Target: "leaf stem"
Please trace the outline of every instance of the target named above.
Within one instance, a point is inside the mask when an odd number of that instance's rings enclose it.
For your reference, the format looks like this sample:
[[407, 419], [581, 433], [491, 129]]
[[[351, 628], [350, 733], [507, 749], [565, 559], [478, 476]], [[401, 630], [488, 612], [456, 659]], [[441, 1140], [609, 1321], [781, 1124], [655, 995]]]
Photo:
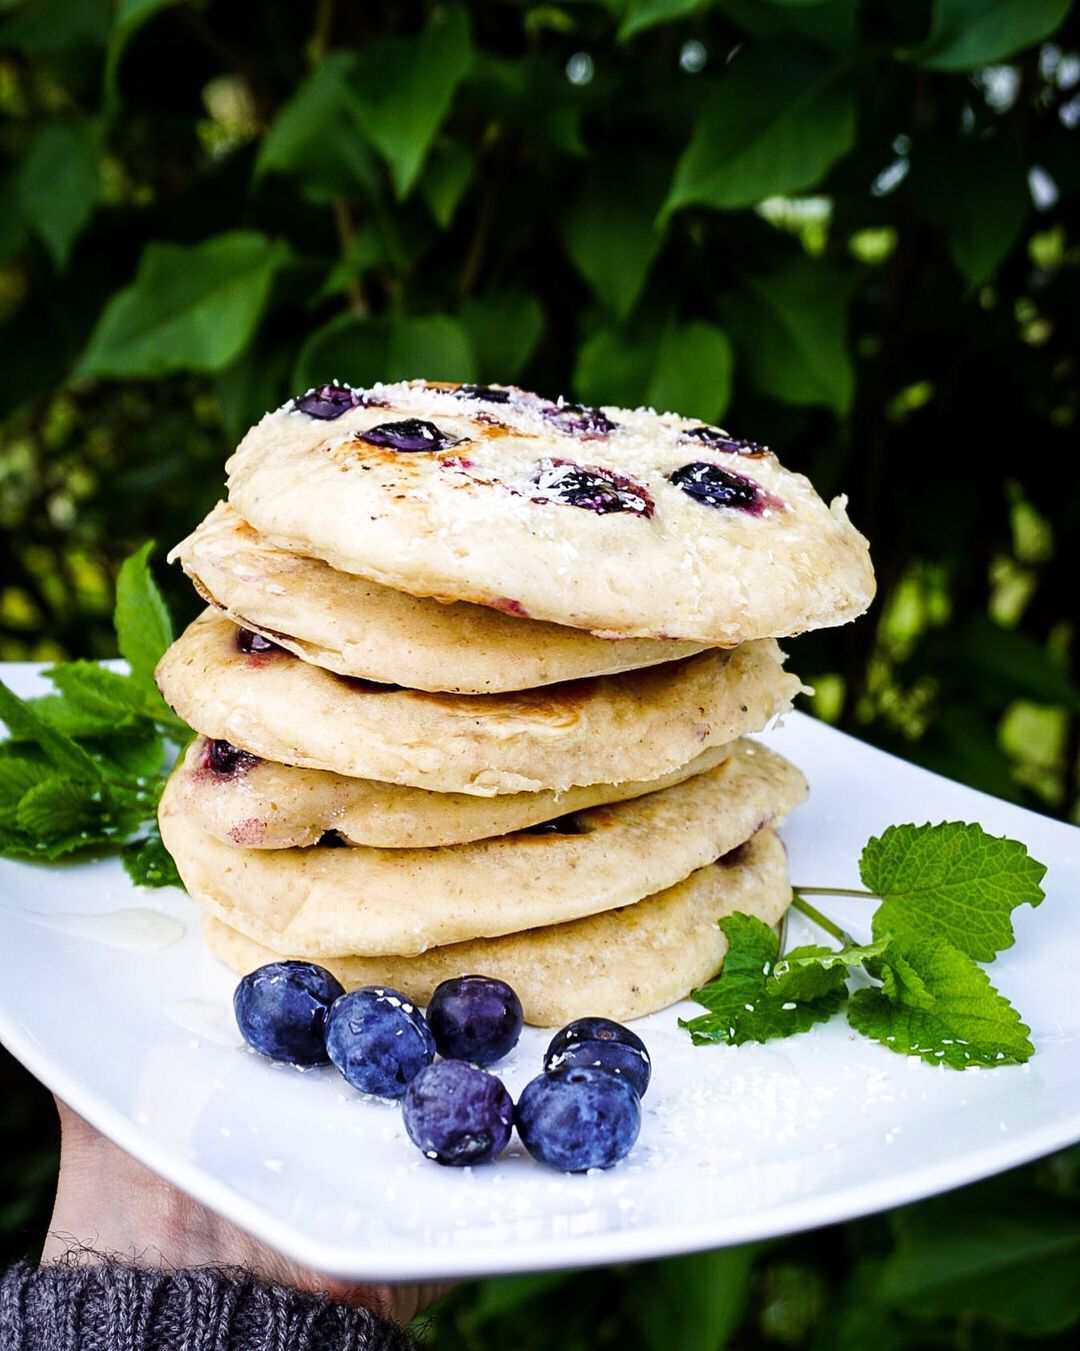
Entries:
[[819, 895], [842, 896], [878, 899], [876, 893], [859, 889], [849, 889], [833, 887], [799, 887], [793, 888], [799, 895]]
[[845, 947], [856, 945], [856, 941], [853, 937], [802, 897], [798, 890], [793, 889], [792, 907], [823, 929], [838, 941]]

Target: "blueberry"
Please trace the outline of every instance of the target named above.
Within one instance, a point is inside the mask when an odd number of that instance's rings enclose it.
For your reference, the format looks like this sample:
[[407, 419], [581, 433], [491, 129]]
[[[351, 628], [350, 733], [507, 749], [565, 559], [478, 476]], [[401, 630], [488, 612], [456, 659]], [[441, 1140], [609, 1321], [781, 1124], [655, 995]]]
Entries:
[[545, 494], [536, 501], [554, 501], [604, 514], [615, 512], [630, 512], [650, 518], [653, 514], [654, 504], [647, 490], [640, 484], [603, 467], [579, 465], [571, 461], [559, 459], [539, 461], [533, 481]]
[[413, 418], [380, 424], [358, 434], [358, 439], [369, 444], [404, 452], [436, 452], [456, 443], [455, 439], [447, 435], [431, 422]]
[[313, 963], [295, 960], [286, 960], [265, 965], [245, 976], [236, 987], [233, 1002], [237, 1024], [244, 1040], [258, 1052], [275, 1060], [301, 1065], [323, 1064], [327, 1062], [326, 1033], [328, 1015], [332, 1005], [344, 992], [341, 984], [325, 969]]
[[605, 437], [619, 426], [598, 409], [559, 400], [557, 405], [550, 405], [542, 410], [544, 418], [556, 425], [560, 430], [583, 439], [593, 439]]
[[404, 1095], [402, 1104], [404, 1125], [411, 1140], [428, 1158], [447, 1166], [468, 1166], [490, 1162], [505, 1148], [512, 1132], [514, 1116], [513, 1101], [502, 1083], [496, 1076], [457, 1059], [447, 1059], [422, 1069], [410, 1083]]
[[733, 437], [721, 429], [701, 423], [684, 431], [679, 440], [695, 440], [714, 449], [731, 453], [750, 456], [760, 456], [770, 453], [767, 446], [746, 439]]
[[453, 391], [455, 398], [475, 400], [499, 404], [505, 404], [510, 402], [512, 390], [504, 388], [471, 384], [463, 384]]
[[618, 1074], [629, 1082], [640, 1096], [644, 1096], [651, 1079], [651, 1058], [643, 1041], [628, 1028], [612, 1020], [599, 1017], [587, 1017], [573, 1021], [554, 1036], [545, 1053], [544, 1066], [546, 1070], [579, 1066], [599, 1067]]
[[366, 405], [368, 401], [362, 391], [356, 391], [347, 386], [325, 384], [307, 392], [293, 401], [296, 409], [320, 420], [335, 420], [353, 408]]
[[517, 833], [521, 834], [542, 835], [579, 835], [588, 833], [588, 829], [576, 814], [570, 813], [560, 817], [545, 821], [523, 828]]
[[236, 648], [243, 654], [263, 654], [271, 652], [283, 651], [282, 647], [260, 634], [246, 628], [241, 627], [236, 630], [235, 641]]
[[226, 740], [219, 739], [209, 741], [207, 749], [205, 763], [215, 774], [226, 776], [235, 776], [246, 772], [259, 762], [259, 757], [238, 747]]
[[436, 988], [428, 1005], [427, 1018], [439, 1055], [487, 1067], [506, 1055], [517, 1044], [523, 1025], [522, 1005], [515, 991], [504, 981], [479, 975], [467, 975], [444, 981]]
[[527, 1151], [540, 1162], [569, 1173], [610, 1167], [628, 1154], [639, 1134], [641, 1121], [640, 1097], [631, 1085], [624, 1079], [604, 1069], [575, 1067], [549, 1071], [532, 1080], [522, 1092], [515, 1113], [516, 1128]]
[[762, 499], [760, 487], [751, 480], [710, 463], [694, 462], [681, 467], [669, 475], [669, 481], [679, 487], [691, 497], [712, 507], [724, 507], [744, 509], [756, 514], [761, 511]]
[[393, 989], [378, 987], [364, 987], [341, 997], [331, 1009], [327, 1027], [326, 1046], [331, 1060], [349, 1082], [360, 1091], [380, 1097], [400, 1098], [415, 1075], [435, 1058], [435, 1043], [424, 1017], [407, 996]]

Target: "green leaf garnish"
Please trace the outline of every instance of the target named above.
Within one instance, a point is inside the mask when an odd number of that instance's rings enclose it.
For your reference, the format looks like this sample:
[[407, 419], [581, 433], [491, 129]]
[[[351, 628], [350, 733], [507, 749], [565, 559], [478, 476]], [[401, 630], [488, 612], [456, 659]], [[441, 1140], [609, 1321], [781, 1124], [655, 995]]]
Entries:
[[774, 931], [760, 919], [736, 912], [718, 921], [729, 945], [721, 975], [690, 996], [709, 1010], [708, 1014], [681, 1022], [696, 1043], [719, 1042], [736, 1045], [749, 1041], [761, 1042], [798, 1033], [832, 1016], [845, 1001], [847, 971], [880, 948], [834, 950], [803, 946], [778, 963], [779, 941]]
[[967, 955], [942, 938], [928, 938], [895, 955], [887, 951], [882, 961], [887, 971], [897, 956], [903, 961], [906, 977], [885, 982], [880, 988], [859, 990], [853, 995], [847, 1013], [849, 1024], [856, 1030], [902, 1055], [917, 1055], [930, 1064], [945, 1064], [955, 1069], [1025, 1063], [1033, 1053], [1029, 1030], [1009, 1001], [994, 988], [985, 972]]
[[924, 826], [894, 825], [866, 844], [860, 863], [860, 874], [866, 887], [883, 901], [872, 918], [875, 939], [887, 935], [910, 942], [932, 936], [942, 937], [977, 961], [989, 961], [1014, 942], [1010, 912], [1020, 904], [1039, 905], [1045, 895], [1040, 884], [1047, 868], [1029, 856], [1023, 843], [989, 835], [977, 825], [955, 822]]
[[146, 836], [128, 843], [123, 849], [122, 859], [126, 872], [134, 884], [147, 887], [175, 886], [182, 888], [183, 884], [171, 855], [166, 850], [155, 822]]

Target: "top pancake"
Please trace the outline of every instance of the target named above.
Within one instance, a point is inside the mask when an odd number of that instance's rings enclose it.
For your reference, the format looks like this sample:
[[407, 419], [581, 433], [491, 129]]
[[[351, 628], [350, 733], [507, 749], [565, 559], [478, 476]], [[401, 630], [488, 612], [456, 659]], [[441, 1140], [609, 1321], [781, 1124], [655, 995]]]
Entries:
[[770, 453], [673, 414], [554, 404], [518, 389], [435, 386], [419, 380], [352, 392], [328, 387], [269, 414], [249, 432], [229, 462], [229, 500], [244, 519], [275, 544], [411, 595], [479, 603], [513, 614], [617, 637], [676, 639], [726, 646], [843, 623], [865, 610], [875, 590], [866, 542], [848, 522], [842, 498], [827, 508], [805, 477], [785, 470]]

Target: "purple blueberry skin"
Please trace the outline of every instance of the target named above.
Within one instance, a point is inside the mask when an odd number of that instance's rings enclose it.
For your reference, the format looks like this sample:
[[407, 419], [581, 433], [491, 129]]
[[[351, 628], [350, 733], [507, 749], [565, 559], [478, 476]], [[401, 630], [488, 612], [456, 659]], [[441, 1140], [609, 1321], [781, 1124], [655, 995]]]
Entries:
[[369, 444], [402, 452], [436, 452], [457, 443], [455, 438], [450, 437], [431, 422], [415, 418], [410, 418], [399, 421], [379, 424], [357, 435], [358, 439]]
[[259, 757], [238, 747], [226, 740], [217, 739], [209, 742], [206, 754], [206, 764], [217, 775], [232, 777], [247, 771], [259, 762]]
[[566, 433], [586, 439], [595, 439], [607, 436], [619, 426], [598, 409], [592, 408], [580, 404], [567, 402], [555, 405], [551, 405], [543, 410], [543, 416]]
[[682, 489], [687, 495], [711, 507], [743, 509], [759, 515], [762, 504], [761, 491], [758, 485], [749, 479], [707, 462], [693, 462], [674, 471], [669, 477], [669, 481]]
[[331, 1006], [344, 992], [342, 985], [326, 970], [310, 962], [287, 960], [265, 965], [245, 976], [236, 987], [233, 1002], [237, 1025], [245, 1041], [259, 1053], [275, 1060], [305, 1066], [324, 1064], [329, 1060], [325, 1041], [328, 1016]]
[[508, 1054], [518, 1042], [524, 1022], [521, 1002], [515, 991], [504, 981], [479, 975], [468, 975], [443, 981], [435, 990], [427, 1008], [427, 1020], [440, 1056], [485, 1067], [493, 1064]]
[[335, 420], [348, 411], [365, 403], [362, 391], [354, 391], [350, 387], [327, 384], [307, 392], [293, 401], [296, 409], [320, 420]]
[[474, 400], [499, 404], [506, 404], [510, 402], [512, 389], [487, 386], [480, 386], [472, 384], [465, 384], [453, 391], [455, 398]]
[[241, 627], [236, 630], [235, 645], [240, 652], [248, 655], [284, 651], [280, 646], [257, 632]]
[[625, 1079], [603, 1069], [577, 1067], [549, 1071], [535, 1078], [523, 1090], [515, 1111], [515, 1122], [523, 1145], [537, 1161], [567, 1173], [614, 1166], [630, 1152], [640, 1132], [641, 1118], [640, 1096]]
[[410, 1139], [430, 1159], [443, 1165], [461, 1167], [487, 1163], [495, 1159], [508, 1143], [513, 1129], [514, 1105], [506, 1088], [496, 1076], [457, 1059], [446, 1059], [422, 1069], [410, 1083], [402, 1100], [403, 1121]]
[[532, 482], [550, 496], [539, 500], [550, 500], [604, 514], [615, 512], [630, 512], [650, 518], [655, 505], [643, 486], [607, 470], [582, 466], [566, 460], [542, 461]]
[[570, 1022], [553, 1037], [545, 1053], [544, 1066], [546, 1070], [576, 1066], [598, 1066], [620, 1075], [633, 1085], [639, 1096], [644, 1096], [651, 1079], [651, 1057], [643, 1041], [632, 1031], [618, 1022], [603, 1017], [586, 1017]]
[[681, 434], [680, 440], [694, 440], [715, 449], [730, 453], [757, 457], [770, 453], [767, 446], [742, 438], [732, 437], [721, 429], [705, 424], [701, 424], [688, 429]]
[[434, 1059], [436, 1049], [434, 1039], [423, 1015], [406, 995], [389, 987], [364, 987], [343, 996], [333, 1004], [327, 1024], [326, 1048], [331, 1060], [350, 1084], [361, 1092], [385, 1098], [400, 1098], [414, 1077]]

